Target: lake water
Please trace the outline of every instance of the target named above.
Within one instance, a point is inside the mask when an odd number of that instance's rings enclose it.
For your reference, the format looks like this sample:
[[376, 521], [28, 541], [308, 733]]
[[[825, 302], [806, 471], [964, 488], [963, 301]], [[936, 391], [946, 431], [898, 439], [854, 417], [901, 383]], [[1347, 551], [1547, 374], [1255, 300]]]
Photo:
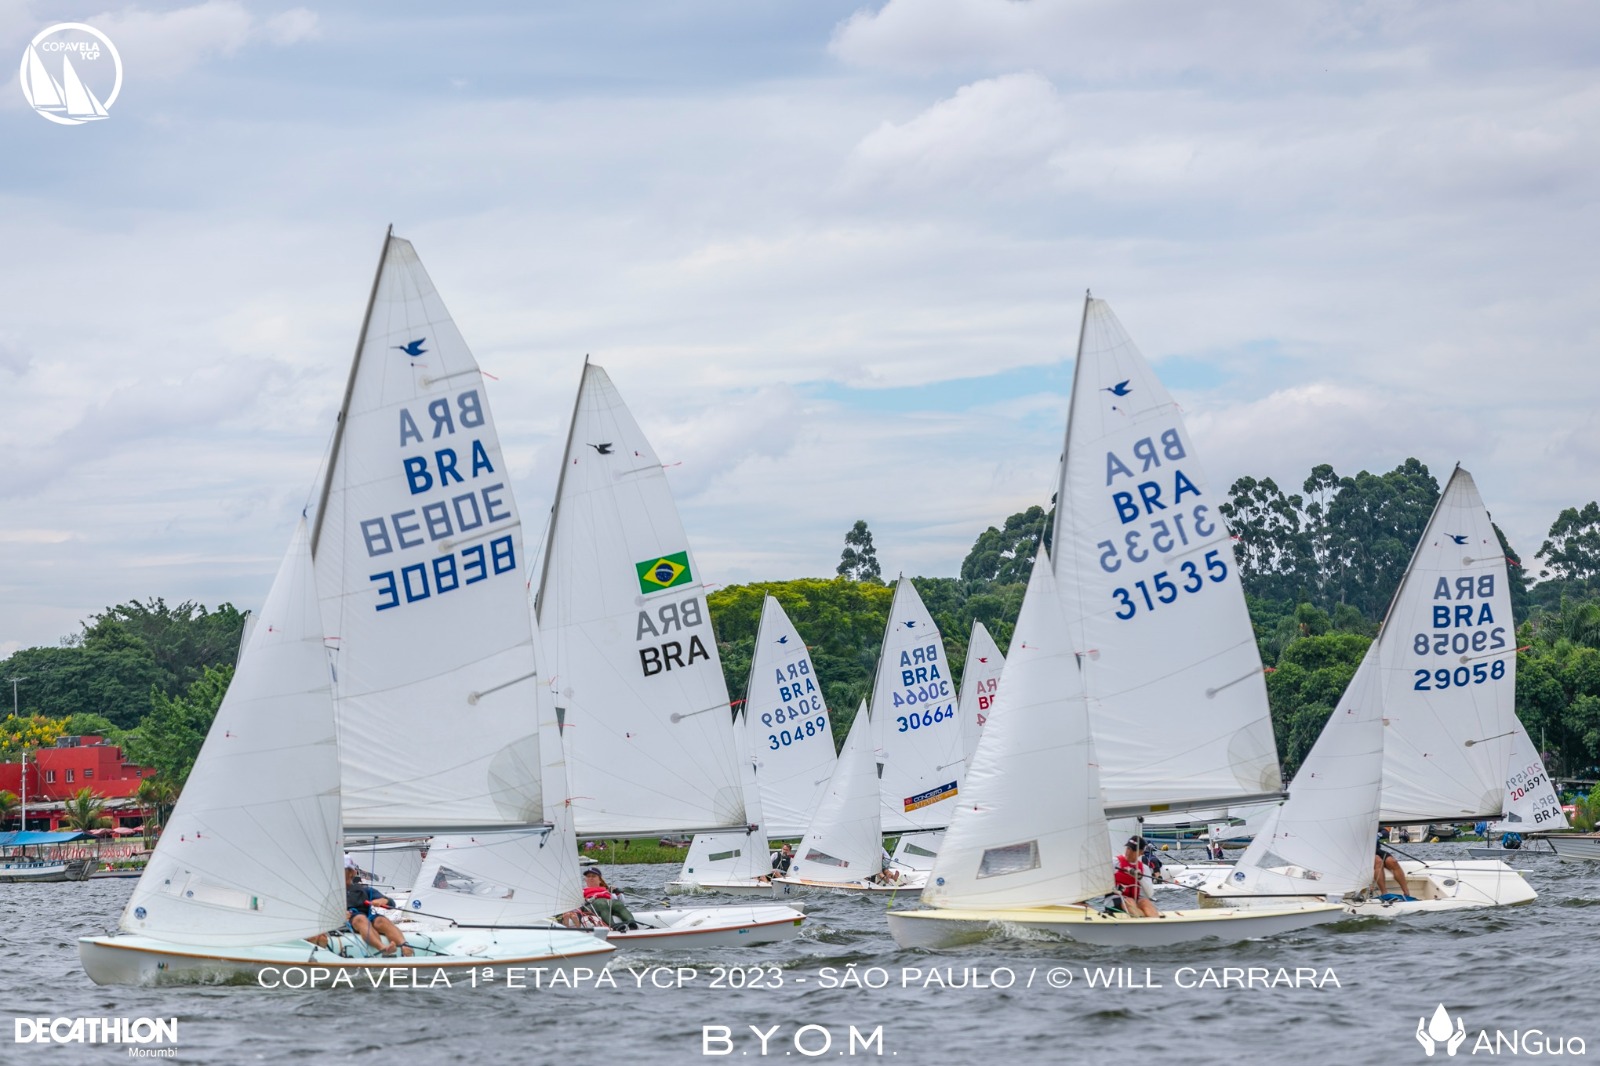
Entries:
[[[798, 941], [741, 949], [617, 952], [608, 964], [617, 987], [537, 989], [481, 984], [476, 988], [272, 990], [250, 987], [140, 989], [96, 987], [79, 967], [75, 937], [112, 931], [134, 881], [0, 886], [5, 921], [0, 929], [0, 1016], [177, 1018], [180, 1026], [174, 1061], [197, 1063], [507, 1063], [618, 1066], [622, 1064], [830, 1060], [960, 1064], [1308, 1064], [1421, 1063], [1428, 1060], [1414, 1033], [1441, 1002], [1470, 1034], [1457, 1055], [1468, 1057], [1480, 1032], [1541, 1030], [1543, 1043], [1576, 1036], [1600, 1054], [1600, 1021], [1593, 1007], [1600, 866], [1529, 857], [1518, 861], [1541, 898], [1527, 906], [1346, 922], [1280, 938], [1239, 944], [1207, 943], [1156, 950], [1097, 949], [1056, 942], [994, 943], [938, 954], [901, 951], [887, 934], [883, 901], [834, 894], [808, 897], [811, 918]], [[134, 1062], [125, 1046], [15, 1044], [13, 1021], [0, 1017], [0, 1063]], [[1312, 971], [1321, 987], [1214, 987], [1205, 977], [1252, 967]], [[676, 870], [666, 866], [608, 867], [608, 879], [644, 899]], [[1409, 848], [1421, 857], [1461, 855], [1459, 845]], [[881, 1049], [851, 1042], [851, 1027], [863, 1038], [881, 1028]], [[1119, 975], [1124, 987], [1091, 987], [1091, 978]], [[1176, 892], [1160, 901], [1169, 908], [1191, 897]], [[741, 977], [761, 982], [761, 987], [725, 987]], [[1547, 1061], [1525, 1053], [1502, 1061]], [[751, 1026], [771, 1034], [764, 1048]], [[1499, 1061], [1482, 1050], [1470, 1061]]]

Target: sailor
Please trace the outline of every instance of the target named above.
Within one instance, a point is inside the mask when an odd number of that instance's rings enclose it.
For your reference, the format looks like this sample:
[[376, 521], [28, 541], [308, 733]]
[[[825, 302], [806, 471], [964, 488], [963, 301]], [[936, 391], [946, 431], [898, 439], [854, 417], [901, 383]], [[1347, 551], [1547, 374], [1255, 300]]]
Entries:
[[1142, 838], [1134, 837], [1127, 841], [1123, 854], [1117, 857], [1114, 870], [1114, 882], [1121, 897], [1123, 909], [1132, 916], [1155, 918], [1160, 917], [1159, 911], [1148, 895], [1146, 870], [1140, 856]]

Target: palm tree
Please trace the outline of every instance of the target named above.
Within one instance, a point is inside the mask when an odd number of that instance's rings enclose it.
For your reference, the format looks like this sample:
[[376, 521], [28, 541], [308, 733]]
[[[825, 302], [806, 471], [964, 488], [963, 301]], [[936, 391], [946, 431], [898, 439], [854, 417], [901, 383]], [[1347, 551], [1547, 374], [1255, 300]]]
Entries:
[[92, 788], [86, 786], [75, 793], [64, 805], [64, 821], [69, 827], [85, 832], [110, 825], [110, 820], [103, 815], [106, 800], [93, 792]]
[[0, 825], [6, 823], [16, 814], [19, 804], [18, 796], [8, 790], [0, 790]]
[[136, 793], [136, 798], [150, 813], [145, 819], [142, 828], [147, 849], [152, 841], [152, 830], [162, 826], [176, 801], [176, 791], [170, 782], [158, 777], [148, 777], [142, 780]]

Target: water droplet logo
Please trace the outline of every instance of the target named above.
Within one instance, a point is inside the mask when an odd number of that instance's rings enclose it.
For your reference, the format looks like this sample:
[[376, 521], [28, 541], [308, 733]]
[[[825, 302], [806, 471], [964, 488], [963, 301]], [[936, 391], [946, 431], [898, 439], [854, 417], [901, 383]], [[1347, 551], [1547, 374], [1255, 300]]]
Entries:
[[81, 23], [59, 23], [48, 27], [33, 38], [22, 55], [19, 79], [23, 94], [29, 105], [42, 117], [61, 125], [78, 125], [105, 119], [122, 88], [123, 70], [119, 54], [108, 37], [92, 27]]
[[1428, 1056], [1432, 1057], [1439, 1043], [1445, 1044], [1447, 1055], [1453, 1057], [1466, 1037], [1463, 1019], [1458, 1016], [1452, 1029], [1449, 1013], [1441, 1002], [1431, 1018], [1419, 1018], [1416, 1037]]

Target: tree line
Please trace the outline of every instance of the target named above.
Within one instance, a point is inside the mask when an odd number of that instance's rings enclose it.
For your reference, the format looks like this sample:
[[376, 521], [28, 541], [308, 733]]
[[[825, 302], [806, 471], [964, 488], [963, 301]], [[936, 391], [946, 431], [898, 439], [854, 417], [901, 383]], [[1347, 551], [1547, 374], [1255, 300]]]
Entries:
[[[1286, 493], [1270, 479], [1239, 478], [1219, 507], [1235, 536], [1236, 556], [1263, 661], [1280, 757], [1290, 775], [1315, 740], [1370, 642], [1440, 493], [1439, 482], [1423, 463], [1411, 457], [1387, 473], [1341, 476], [1328, 464], [1313, 468], [1298, 493]], [[22, 719], [0, 722], [0, 758], [15, 760], [18, 749], [50, 743], [61, 733], [97, 733], [123, 745], [130, 760], [156, 767], [164, 780], [182, 785], [231, 678], [245, 618], [234, 606], [169, 605], [158, 599], [109, 607], [56, 647], [22, 649], [0, 664], [0, 677], [21, 677]], [[1503, 536], [1520, 647], [1516, 709], [1554, 774], [1600, 778], [1600, 502], [1562, 510], [1534, 557], [1550, 574], [1535, 584]], [[870, 529], [860, 520], [847, 533], [836, 576], [724, 587], [707, 597], [730, 693], [736, 701], [744, 697], [764, 595], [773, 595], [790, 615], [812, 655], [840, 744], [860, 702], [869, 696], [894, 590], [882, 580]], [[1038, 545], [1048, 544], [1054, 512], [1040, 504], [980, 532], [955, 578], [911, 578], [945, 638], [953, 685], [958, 685], [972, 623], [981, 620], [1006, 651]]]

